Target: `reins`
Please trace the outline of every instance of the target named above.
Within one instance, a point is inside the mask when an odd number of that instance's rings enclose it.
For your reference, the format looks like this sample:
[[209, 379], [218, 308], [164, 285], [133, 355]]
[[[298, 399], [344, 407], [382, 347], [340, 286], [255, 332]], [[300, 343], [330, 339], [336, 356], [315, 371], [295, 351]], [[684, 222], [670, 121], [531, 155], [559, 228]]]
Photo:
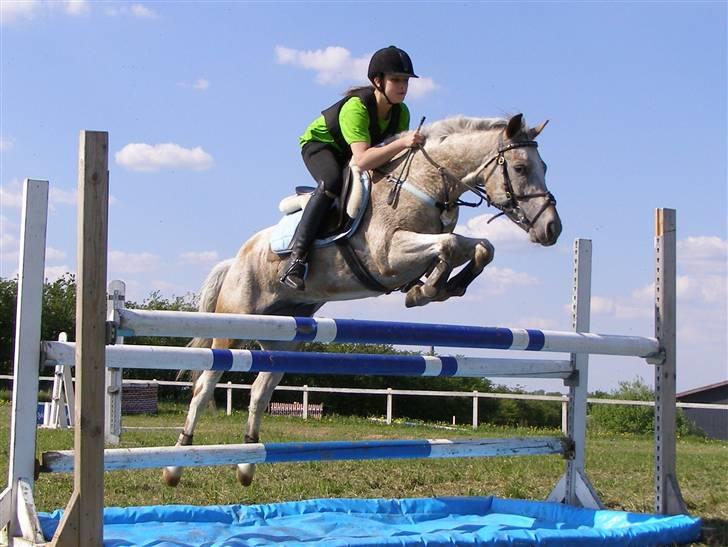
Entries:
[[[507, 216], [528, 233], [548, 207], [556, 205], [556, 200], [550, 191], [527, 194], [517, 194], [514, 190], [508, 171], [505, 152], [513, 149], [527, 147], [538, 147], [538, 143], [532, 139], [525, 141], [517, 141], [506, 144], [500, 143], [496, 152], [487, 158], [472, 172], [461, 178], [458, 177], [431, 157], [424, 148], [411, 149], [408, 153], [398, 178], [388, 174], [387, 179], [394, 184], [388, 198], [388, 204], [393, 205], [395, 198], [408, 174], [414, 154], [419, 150], [430, 164], [437, 170], [441, 177], [444, 194], [444, 201], [432, 200], [435, 205], [442, 210], [449, 210], [458, 206], [477, 207], [484, 201], [500, 210], [501, 212], [490, 219], [488, 223], [503, 215]], [[502, 170], [502, 175], [505, 186], [506, 202], [496, 202], [489, 196], [486, 186], [487, 182], [499, 165]], [[543, 197], [547, 199], [534, 217], [529, 219], [525, 212], [522, 208], [520, 202]], [[459, 198], [453, 202], [450, 198], [451, 192], [461, 184], [480, 198], [477, 202], [468, 202]], [[485, 177], [482, 184], [472, 184], [475, 179], [495, 161], [493, 168]]]

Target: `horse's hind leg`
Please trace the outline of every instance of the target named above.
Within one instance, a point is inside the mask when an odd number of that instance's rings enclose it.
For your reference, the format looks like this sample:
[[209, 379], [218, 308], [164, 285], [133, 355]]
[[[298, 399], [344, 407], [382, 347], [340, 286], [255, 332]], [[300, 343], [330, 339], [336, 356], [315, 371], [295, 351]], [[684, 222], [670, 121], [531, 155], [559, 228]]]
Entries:
[[[244, 438], [244, 443], [258, 443], [261, 423], [263, 415], [269, 403], [275, 389], [283, 377], [283, 373], [273, 373], [263, 372], [258, 374], [251, 389], [249, 412]], [[236, 477], [243, 486], [249, 486], [252, 482], [255, 471], [255, 464], [246, 463], [237, 465]], [[266, 350], [294, 351], [300, 347], [300, 343], [294, 342], [269, 342], [260, 342], [261, 347]]]
[[[192, 445], [194, 430], [199, 419], [200, 414], [207, 406], [213, 395], [215, 387], [222, 375], [222, 371], [208, 371], [203, 372], [194, 384], [193, 395], [183, 429], [175, 446], [185, 446]], [[166, 484], [173, 487], [178, 485], [182, 475], [182, 467], [174, 466], [168, 466], [163, 471], [163, 478]]]

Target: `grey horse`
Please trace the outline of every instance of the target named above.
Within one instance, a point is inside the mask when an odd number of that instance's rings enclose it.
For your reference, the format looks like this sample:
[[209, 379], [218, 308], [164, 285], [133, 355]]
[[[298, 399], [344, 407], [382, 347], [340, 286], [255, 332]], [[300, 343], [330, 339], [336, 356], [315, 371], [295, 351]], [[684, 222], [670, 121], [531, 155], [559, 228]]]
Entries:
[[[528, 129], [520, 114], [507, 119], [455, 117], [435, 122], [420, 129], [427, 138], [425, 148], [411, 152], [407, 177], [408, 191], [396, 183], [395, 175], [404, 158], [396, 158], [372, 175], [371, 198], [358, 229], [348, 242], [378, 288], [365, 284], [353, 273], [337, 245], [312, 250], [305, 291], [296, 291], [278, 283], [286, 261], [270, 250], [270, 228], [262, 230], [245, 242], [236, 256], [215, 266], [202, 286], [199, 309], [206, 312], [311, 316], [326, 302], [373, 297], [388, 291], [400, 289], [406, 292], [405, 305], [410, 308], [463, 295], [469, 285], [494, 258], [494, 247], [487, 239], [465, 237], [453, 233], [464, 193], [472, 192], [496, 208], [527, 232], [532, 242], [545, 246], [554, 245], [561, 232], [561, 222], [555, 206], [556, 202], [545, 183], [546, 166], [538, 153], [535, 139], [547, 123]], [[258, 442], [262, 415], [282, 377], [281, 373], [260, 373], [252, 386], [245, 442]], [[177, 445], [190, 445], [201, 410], [207, 407], [222, 371], [204, 371], [196, 380], [187, 417]], [[231, 348], [240, 342], [229, 339], [194, 339], [190, 344], [197, 347]], [[254, 464], [238, 464], [236, 477], [244, 486], [251, 484], [255, 468]], [[296, 350], [298, 342], [260, 342], [264, 350]], [[166, 467], [163, 480], [170, 486], [178, 485], [183, 468]], [[464, 265], [460, 271], [452, 275], [454, 269]]]

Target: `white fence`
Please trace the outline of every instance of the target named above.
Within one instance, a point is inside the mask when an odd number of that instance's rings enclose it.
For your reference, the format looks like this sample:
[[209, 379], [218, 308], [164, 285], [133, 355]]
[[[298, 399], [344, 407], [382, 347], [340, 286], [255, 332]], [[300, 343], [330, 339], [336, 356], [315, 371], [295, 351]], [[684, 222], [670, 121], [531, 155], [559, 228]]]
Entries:
[[[389, 388], [383, 389], [345, 388], [302, 386], [291, 386], [279, 385], [275, 391], [290, 391], [302, 393], [303, 416], [307, 416], [309, 409], [309, 393], [318, 393], [352, 395], [380, 395], [386, 397], [386, 423], [391, 424], [394, 417], [394, 396], [451, 397], [471, 398], [473, 403], [472, 426], [475, 430], [479, 424], [478, 399], [504, 399], [561, 402], [561, 428], [565, 433], [568, 416], [568, 396], [541, 395], [468, 391], [403, 390]], [[217, 383], [216, 389], [226, 389], [226, 413], [231, 416], [233, 405], [233, 391], [251, 390], [252, 384]], [[588, 404], [598, 404], [654, 407], [654, 401], [644, 401], [598, 398], [587, 398]], [[138, 383], [142, 384], [155, 383], [160, 386], [192, 387], [192, 382], [165, 381], [142, 379], [125, 379], [124, 383], [134, 384]], [[677, 402], [677, 408], [696, 408], [720, 410], [728, 410], [728, 404], [689, 403]], [[12, 381], [14, 377], [7, 375], [0, 375], [0, 380]], [[40, 381], [53, 382], [54, 377], [39, 377]], [[449, 417], [444, 416], [442, 421], [448, 421]]]

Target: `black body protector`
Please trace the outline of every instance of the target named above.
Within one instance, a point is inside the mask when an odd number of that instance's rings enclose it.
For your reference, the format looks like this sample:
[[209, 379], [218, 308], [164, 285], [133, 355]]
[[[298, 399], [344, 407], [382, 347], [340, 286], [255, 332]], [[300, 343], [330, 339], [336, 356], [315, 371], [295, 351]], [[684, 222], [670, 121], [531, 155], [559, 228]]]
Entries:
[[322, 112], [328, 130], [335, 142], [341, 150], [347, 162], [352, 157], [350, 146], [344, 138], [339, 123], [339, 114], [344, 104], [353, 97], [358, 97], [364, 104], [369, 115], [369, 124], [370, 146], [375, 146], [397, 133], [400, 122], [401, 106], [397, 104], [391, 106], [389, 123], [384, 131], [380, 130], [375, 94], [373, 88], [365, 88], [356, 91], [339, 101]]

